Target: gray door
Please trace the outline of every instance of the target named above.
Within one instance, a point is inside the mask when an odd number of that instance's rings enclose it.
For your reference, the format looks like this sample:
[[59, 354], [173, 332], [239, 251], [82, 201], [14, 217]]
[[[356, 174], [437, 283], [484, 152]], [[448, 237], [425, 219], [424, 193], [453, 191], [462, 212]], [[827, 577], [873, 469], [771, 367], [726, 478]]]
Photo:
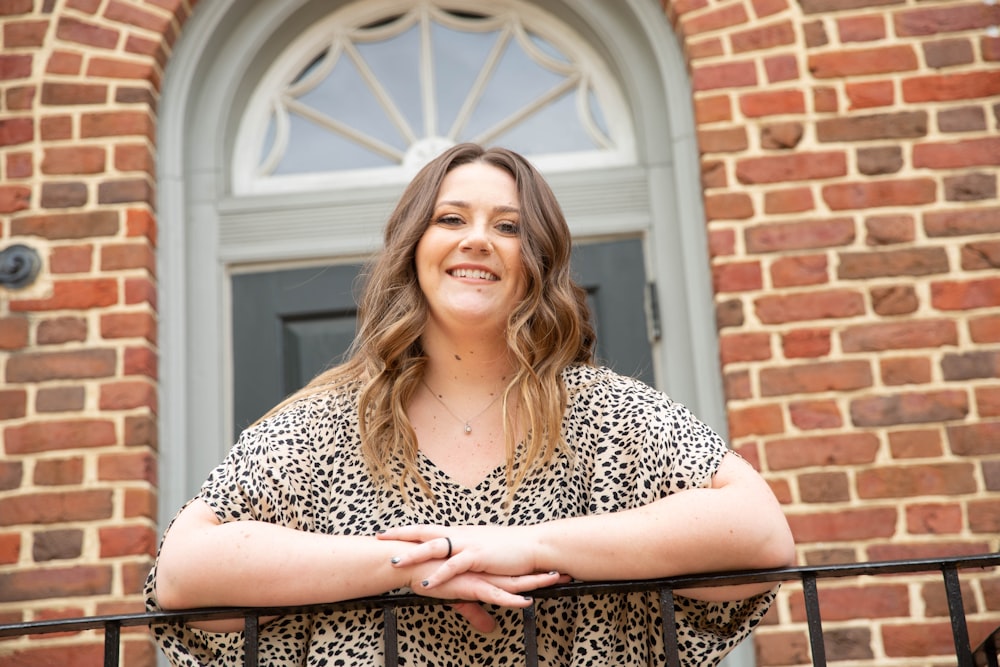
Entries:
[[[333, 266], [234, 275], [233, 280], [234, 424], [236, 434], [289, 394], [301, 387], [312, 377], [341, 359], [355, 333], [356, 304], [354, 291], [359, 265], [337, 265]], [[653, 371], [644, 302], [646, 283], [640, 239], [576, 245], [573, 255], [574, 276], [587, 292], [597, 331], [597, 355], [600, 363], [653, 384]]]

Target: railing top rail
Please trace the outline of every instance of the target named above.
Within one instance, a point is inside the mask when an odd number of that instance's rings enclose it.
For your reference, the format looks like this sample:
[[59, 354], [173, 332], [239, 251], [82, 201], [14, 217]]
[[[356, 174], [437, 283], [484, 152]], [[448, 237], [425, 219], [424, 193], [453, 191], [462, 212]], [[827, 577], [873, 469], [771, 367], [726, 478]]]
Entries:
[[[667, 589], [671, 590], [695, 587], [802, 580], [807, 578], [822, 579], [874, 575], [914, 573], [996, 567], [1000, 566], [1000, 552], [990, 554], [937, 558], [882, 561], [701, 574], [648, 580], [572, 583], [534, 591], [531, 596], [539, 599]], [[0, 626], [0, 637], [102, 629], [109, 626], [128, 627], [168, 622], [223, 619], [251, 615], [265, 616], [315, 612], [332, 609], [382, 609], [446, 603], [448, 601], [409, 594], [405, 595], [385, 595], [331, 603], [286, 607], [236, 607], [109, 615], [24, 622]]]

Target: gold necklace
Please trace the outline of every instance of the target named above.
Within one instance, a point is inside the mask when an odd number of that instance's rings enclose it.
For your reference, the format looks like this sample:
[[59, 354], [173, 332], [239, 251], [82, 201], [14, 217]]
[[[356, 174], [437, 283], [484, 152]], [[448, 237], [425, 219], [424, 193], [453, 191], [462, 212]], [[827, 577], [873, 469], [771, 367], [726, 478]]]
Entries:
[[431, 389], [424, 379], [421, 379], [424, 385], [435, 399], [445, 408], [447, 412], [460, 422], [464, 424], [464, 431], [466, 435], [471, 434], [472, 430], [471, 422], [475, 420], [487, 411], [502, 395], [502, 391], [484, 408], [474, 416], [467, 419], [463, 419], [453, 412], [440, 396]]

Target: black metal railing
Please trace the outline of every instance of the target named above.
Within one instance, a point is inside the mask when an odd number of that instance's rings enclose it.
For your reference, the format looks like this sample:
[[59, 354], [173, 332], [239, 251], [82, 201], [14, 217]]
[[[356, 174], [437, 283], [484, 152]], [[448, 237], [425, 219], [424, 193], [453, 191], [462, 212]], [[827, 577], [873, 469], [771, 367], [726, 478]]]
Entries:
[[[540, 599], [651, 591], [658, 591], [663, 618], [672, 618], [674, 614], [674, 590], [695, 587], [772, 582], [800, 581], [802, 585], [812, 662], [815, 667], [827, 665], [817, 581], [823, 579], [876, 575], [940, 572], [946, 593], [957, 667], [998, 667], [999, 627], [976, 649], [971, 648], [958, 571], [1000, 567], [1000, 553], [972, 556], [937, 559], [905, 560], [802, 567], [695, 575], [640, 581], [575, 583], [534, 591], [532, 597]], [[224, 608], [98, 616], [0, 625], [0, 638], [6, 637], [103, 629], [105, 640], [104, 667], [118, 667], [122, 628], [153, 625], [165, 622], [189, 622], [243, 617], [245, 621], [244, 644], [244, 666], [258, 666], [259, 617], [285, 614], [357, 609], [381, 610], [384, 618], [385, 665], [397, 664], [396, 610], [404, 607], [443, 604], [448, 602], [412, 595], [373, 597], [326, 604], [292, 607]], [[524, 665], [537, 667], [535, 608], [533, 604], [523, 610]], [[668, 667], [679, 667], [676, 628], [673, 623], [663, 623]]]

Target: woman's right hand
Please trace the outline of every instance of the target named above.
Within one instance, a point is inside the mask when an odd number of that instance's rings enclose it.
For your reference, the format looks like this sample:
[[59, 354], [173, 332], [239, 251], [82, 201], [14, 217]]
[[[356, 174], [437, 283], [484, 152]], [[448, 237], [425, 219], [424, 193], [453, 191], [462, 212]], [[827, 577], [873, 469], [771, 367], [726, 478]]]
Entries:
[[409, 588], [416, 594], [441, 599], [462, 600], [449, 606], [458, 613], [476, 630], [485, 634], [492, 632], [496, 624], [494, 619], [479, 603], [485, 603], [504, 607], [523, 608], [532, 604], [531, 598], [522, 593], [570, 581], [568, 576], [551, 573], [512, 576], [494, 575], [472, 572], [466, 572], [434, 587], [425, 587], [426, 576], [438, 569], [443, 561], [430, 561], [414, 567], [414, 576]]

